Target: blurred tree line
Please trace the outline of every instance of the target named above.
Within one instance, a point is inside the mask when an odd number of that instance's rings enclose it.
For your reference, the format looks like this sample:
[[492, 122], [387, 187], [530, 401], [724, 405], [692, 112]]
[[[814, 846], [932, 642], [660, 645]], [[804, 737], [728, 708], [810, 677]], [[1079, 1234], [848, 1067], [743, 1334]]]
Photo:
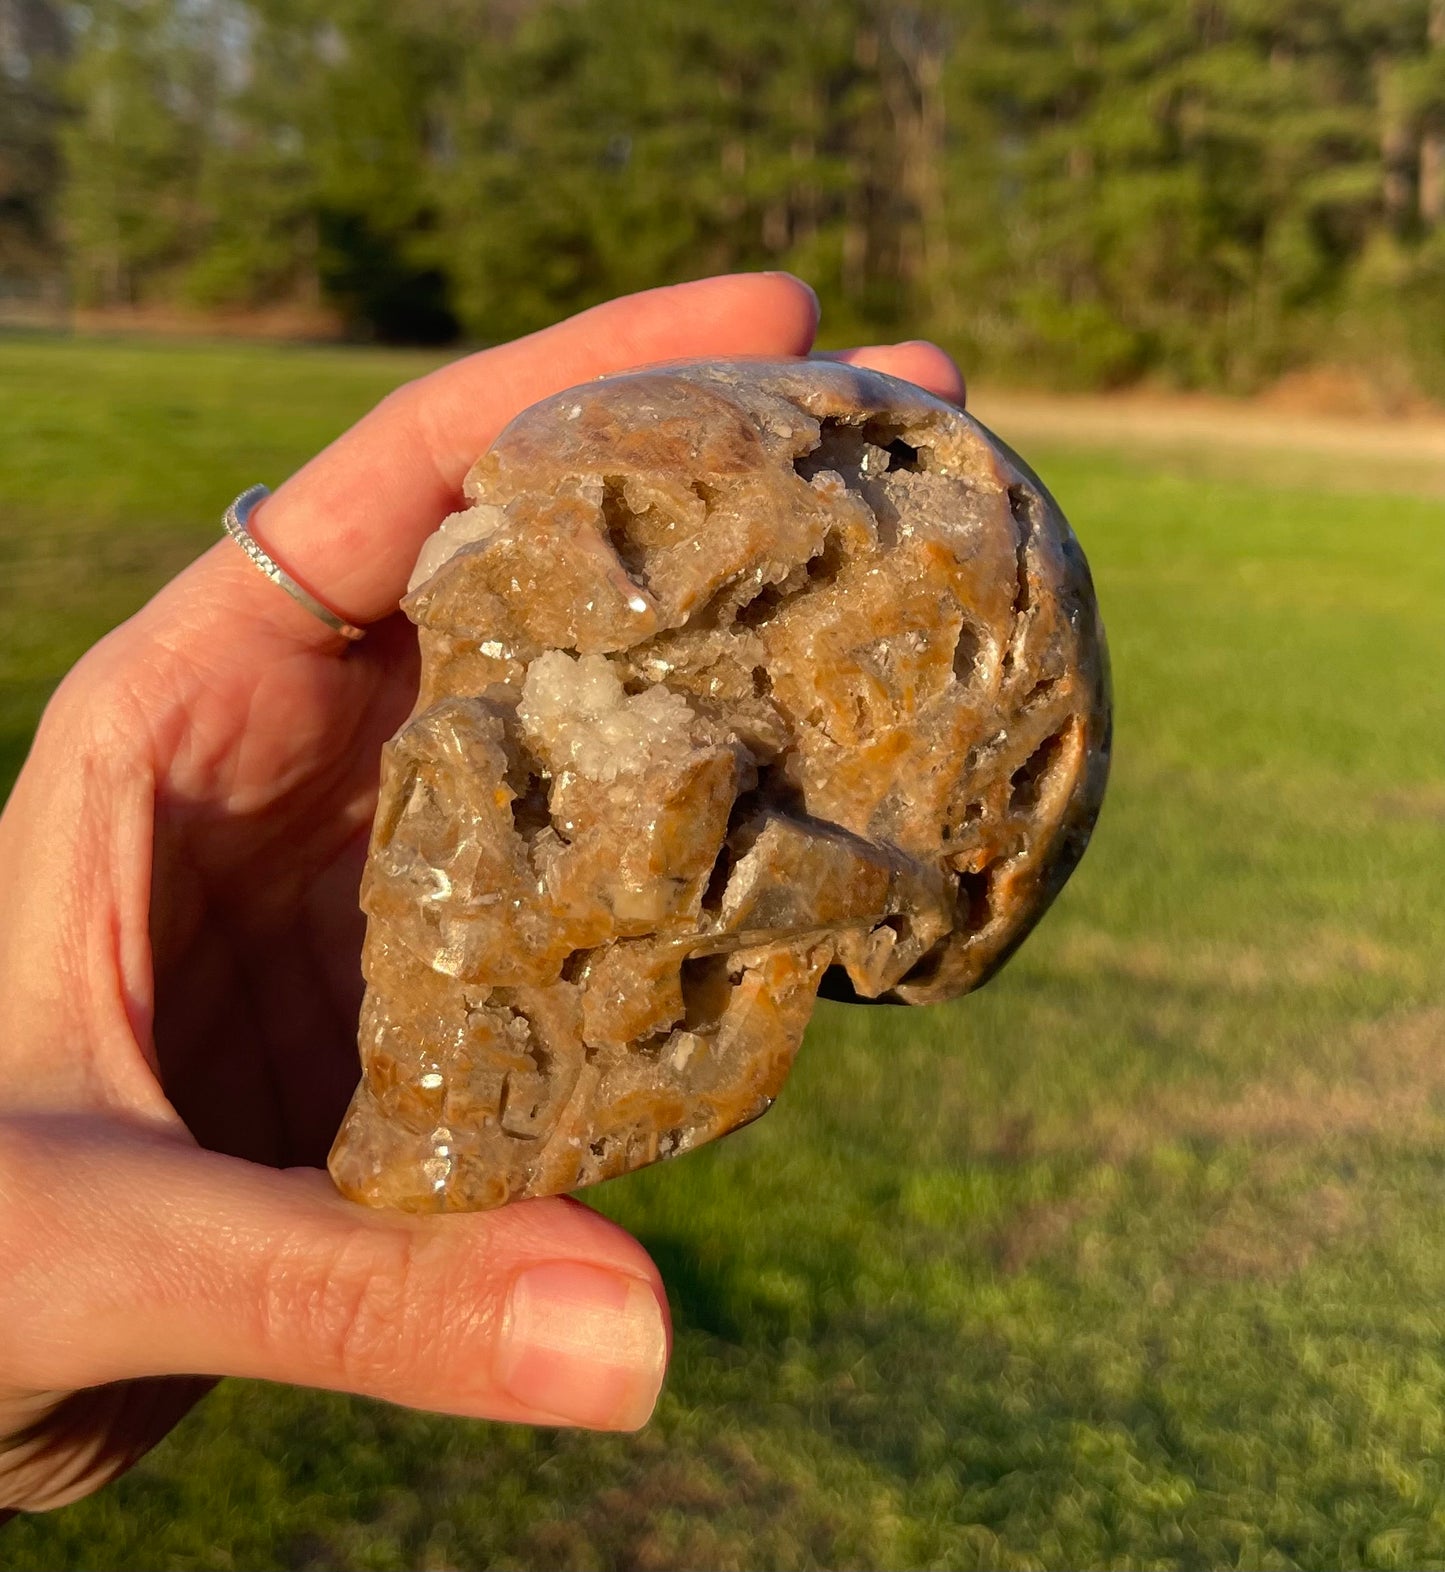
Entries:
[[935, 334], [981, 369], [1089, 386], [1155, 374], [1186, 384], [1246, 388], [1313, 361], [1353, 362], [1383, 380], [1445, 393], [1445, 0], [364, 0], [0, 0], [0, 271], [62, 265], [79, 303], [249, 307], [279, 302], [330, 307], [358, 334], [396, 340], [501, 339], [623, 290], [724, 268], [791, 267], [814, 281], [839, 332]]

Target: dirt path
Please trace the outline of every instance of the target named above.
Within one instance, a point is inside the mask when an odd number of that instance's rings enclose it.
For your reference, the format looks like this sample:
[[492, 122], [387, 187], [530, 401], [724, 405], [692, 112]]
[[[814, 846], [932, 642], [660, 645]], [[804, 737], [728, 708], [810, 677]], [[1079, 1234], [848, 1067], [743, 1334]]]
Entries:
[[970, 410], [1024, 452], [1041, 445], [1104, 447], [1173, 455], [1233, 473], [1256, 473], [1261, 465], [1282, 482], [1385, 491], [1416, 490], [1445, 494], [1445, 415], [1413, 414], [1396, 418], [1316, 414], [1230, 400], [1134, 393], [1098, 396], [1058, 396], [1010, 392], [985, 386], [970, 391]]

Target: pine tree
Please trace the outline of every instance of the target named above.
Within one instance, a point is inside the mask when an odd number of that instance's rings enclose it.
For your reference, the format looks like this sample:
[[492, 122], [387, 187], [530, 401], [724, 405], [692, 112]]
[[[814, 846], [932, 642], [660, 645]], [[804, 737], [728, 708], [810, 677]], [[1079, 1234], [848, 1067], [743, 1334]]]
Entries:
[[74, 257], [74, 281], [79, 299], [109, 305], [126, 305], [177, 293], [201, 222], [199, 183], [216, 109], [220, 72], [216, 24], [222, 5], [197, 2], [182, 8], [165, 0], [92, 0], [77, 12], [77, 49], [67, 82], [75, 112], [62, 133], [67, 173], [62, 210]]
[[510, 36], [472, 55], [455, 114], [456, 161], [447, 220], [457, 242], [459, 302], [472, 330], [491, 336], [534, 326], [569, 306], [666, 280], [725, 267], [793, 266], [807, 272], [845, 320], [902, 321], [908, 314], [916, 247], [909, 237], [916, 199], [900, 176], [900, 141], [879, 64], [894, 49], [884, 24], [900, 8], [857, 0], [805, 0], [786, 10], [767, 0], [738, 0], [726, 7], [683, 7], [670, 0], [582, 0], [578, 5], [542, 5], [524, 16]]
[[50, 276], [59, 264], [59, 240], [55, 212], [60, 173], [59, 128], [63, 106], [58, 82], [70, 41], [59, 9], [53, 0], [0, 0], [0, 275], [20, 279]]
[[[794, 0], [690, 6], [667, 0], [73, 0], [66, 122], [28, 62], [65, 53], [59, 0], [0, 0], [0, 262], [62, 221], [74, 277], [84, 299], [248, 305], [283, 299], [330, 306], [357, 332], [385, 337], [505, 336], [625, 291], [721, 268], [795, 267], [820, 288], [833, 334], [937, 333], [986, 370], [1094, 385], [1159, 374], [1185, 383], [1250, 387], [1309, 359], [1345, 354], [1445, 385], [1445, 237], [1445, 0]], [[66, 154], [59, 196], [53, 167], [57, 144]]]

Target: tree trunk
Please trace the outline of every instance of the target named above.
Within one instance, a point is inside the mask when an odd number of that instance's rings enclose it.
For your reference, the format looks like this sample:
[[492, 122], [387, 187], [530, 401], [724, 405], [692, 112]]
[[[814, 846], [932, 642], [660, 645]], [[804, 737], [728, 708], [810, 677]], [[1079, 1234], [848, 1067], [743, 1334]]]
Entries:
[[841, 277], [842, 290], [846, 298], [855, 303], [861, 302], [867, 282], [869, 253], [868, 234], [864, 208], [866, 197], [862, 180], [855, 178], [850, 184], [845, 203], [845, 214], [842, 238]]
[[950, 286], [946, 183], [944, 165], [947, 124], [942, 86], [945, 48], [942, 25], [913, 8], [893, 15], [889, 38], [891, 59], [880, 68], [881, 84], [891, 121], [893, 155], [897, 165], [898, 193], [908, 211], [899, 231], [899, 282], [904, 292], [918, 299], [926, 314], [948, 316], [954, 304]]
[[1397, 77], [1390, 57], [1382, 55], [1376, 61], [1376, 100], [1379, 119], [1379, 140], [1381, 163], [1381, 198], [1387, 228], [1396, 235], [1402, 234], [1407, 227], [1414, 208], [1413, 167], [1415, 151]]
[[[1422, 226], [1428, 230], [1436, 228], [1445, 216], [1445, 125], [1439, 109], [1432, 107], [1422, 132], [1419, 151], [1419, 174], [1418, 211]], [[1435, 56], [1445, 50], [1445, 0], [1430, 0], [1427, 25], [1427, 40], [1430, 53]]]

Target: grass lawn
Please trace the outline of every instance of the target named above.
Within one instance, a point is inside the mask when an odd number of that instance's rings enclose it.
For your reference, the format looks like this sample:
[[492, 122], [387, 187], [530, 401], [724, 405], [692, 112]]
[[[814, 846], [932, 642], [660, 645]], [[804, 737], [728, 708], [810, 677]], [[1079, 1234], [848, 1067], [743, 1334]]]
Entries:
[[[669, 1277], [678, 1332], [676, 1363], [654, 1424], [637, 1438], [597, 1438], [432, 1418], [340, 1398], [229, 1382], [125, 1481], [89, 1502], [0, 1531], [0, 1568], [1426, 1567], [1445, 1563], [1445, 513], [1428, 497], [1307, 489], [1180, 458], [1059, 449], [1029, 453], [1072, 517], [1093, 561], [1113, 647], [1118, 708], [1116, 772], [1094, 846], [1056, 909], [1004, 974], [976, 997], [924, 1012], [821, 1007], [785, 1098], [761, 1123], [692, 1157], [593, 1191], [595, 1202], [641, 1235]], [[0, 340], [0, 771], [14, 773], [45, 695], [69, 660], [214, 534], [221, 506], [247, 482], [280, 477], [422, 361], [372, 352], [55, 342]]]

